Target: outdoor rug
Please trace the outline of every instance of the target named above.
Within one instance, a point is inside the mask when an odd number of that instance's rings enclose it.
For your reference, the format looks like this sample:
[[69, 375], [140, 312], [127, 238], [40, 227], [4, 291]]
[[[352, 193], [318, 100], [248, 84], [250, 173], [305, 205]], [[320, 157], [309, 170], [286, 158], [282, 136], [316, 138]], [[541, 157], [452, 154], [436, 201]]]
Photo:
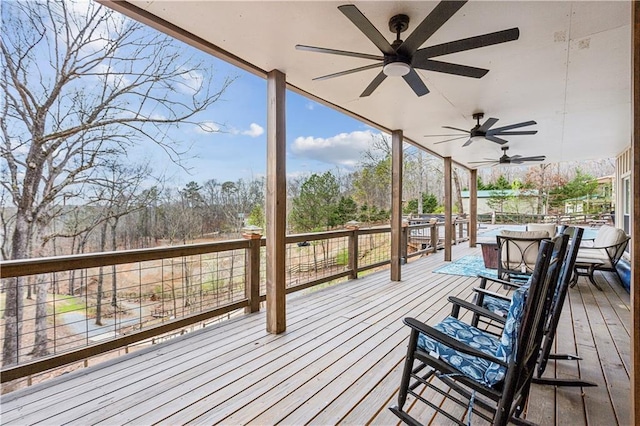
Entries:
[[479, 256], [468, 255], [461, 258], [436, 269], [432, 272], [454, 275], [467, 276], [474, 277], [480, 274], [486, 275], [492, 277], [497, 277], [497, 270], [485, 268], [483, 258]]

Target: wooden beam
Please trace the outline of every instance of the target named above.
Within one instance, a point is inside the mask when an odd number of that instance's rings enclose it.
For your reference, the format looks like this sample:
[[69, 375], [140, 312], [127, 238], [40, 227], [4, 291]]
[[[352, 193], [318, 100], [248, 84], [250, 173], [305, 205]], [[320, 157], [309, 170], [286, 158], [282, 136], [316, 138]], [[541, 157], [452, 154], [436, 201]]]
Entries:
[[444, 157], [444, 213], [445, 217], [444, 244], [444, 261], [451, 261], [452, 240], [453, 234], [452, 211], [452, 161], [451, 157]]
[[631, 337], [631, 415], [630, 424], [640, 424], [640, 294], [640, 251], [640, 227], [636, 216], [640, 213], [640, 199], [637, 195], [640, 191], [640, 4], [635, 0], [632, 4], [632, 40], [631, 44], [632, 56], [632, 137], [631, 193], [634, 194], [631, 209], [631, 305], [632, 312]]
[[402, 130], [394, 130], [392, 133], [392, 180], [391, 225], [391, 281], [401, 281], [401, 268], [402, 252], [401, 247], [402, 235], [402, 176], [403, 154], [403, 134]]
[[469, 171], [470, 175], [469, 194], [470, 194], [469, 217], [469, 227], [468, 231], [469, 241], [469, 247], [476, 247], [477, 241], [477, 169], [473, 169]]
[[284, 332], [286, 327], [285, 256], [286, 240], [286, 154], [285, 107], [286, 85], [285, 74], [277, 70], [268, 72], [267, 81], [267, 188], [266, 205], [266, 287], [267, 331], [274, 334]]

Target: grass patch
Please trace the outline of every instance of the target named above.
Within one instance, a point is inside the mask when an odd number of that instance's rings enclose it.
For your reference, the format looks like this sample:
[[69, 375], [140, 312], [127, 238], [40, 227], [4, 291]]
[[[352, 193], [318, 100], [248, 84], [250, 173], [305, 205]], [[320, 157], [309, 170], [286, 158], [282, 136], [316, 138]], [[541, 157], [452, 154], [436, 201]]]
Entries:
[[73, 296], [65, 295], [57, 295], [55, 302], [55, 308], [56, 314], [62, 314], [72, 312], [81, 312], [86, 310], [86, 305], [83, 300]]

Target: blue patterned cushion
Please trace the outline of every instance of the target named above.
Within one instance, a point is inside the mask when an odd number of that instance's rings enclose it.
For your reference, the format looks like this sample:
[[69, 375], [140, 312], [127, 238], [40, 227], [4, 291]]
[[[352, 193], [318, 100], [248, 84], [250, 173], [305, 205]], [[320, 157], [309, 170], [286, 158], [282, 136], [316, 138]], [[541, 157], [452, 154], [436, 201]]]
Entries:
[[[529, 282], [513, 293], [502, 335], [499, 339], [450, 316], [433, 327], [459, 341], [508, 363], [516, 353], [516, 344], [520, 325], [524, 312], [524, 306], [529, 286]], [[437, 342], [421, 333], [418, 339], [418, 347], [423, 350], [441, 359], [454, 367], [467, 376], [487, 386], [492, 386], [505, 379], [506, 368], [502, 365], [456, 351], [441, 343]]]
[[[486, 373], [493, 363], [481, 358], [459, 352], [420, 333], [418, 340], [418, 347], [424, 351], [430, 353], [434, 356], [438, 357], [472, 379], [489, 386], [498, 382], [487, 381]], [[488, 354], [494, 356], [500, 345], [500, 341], [494, 336], [486, 333], [461, 321], [454, 317], [448, 316], [441, 322], [434, 326], [434, 328], [472, 347]]]
[[[525, 303], [531, 281], [529, 280], [527, 284], [514, 291], [502, 334], [499, 345], [495, 353], [496, 358], [509, 363], [518, 351], [516, 345], [520, 326], [523, 318]], [[485, 373], [485, 378], [487, 382], [495, 384], [503, 380], [505, 376], [506, 369], [502, 366], [496, 363], [492, 363], [487, 369]]]
[[510, 306], [510, 301], [508, 300], [501, 299], [488, 295], [484, 295], [483, 302], [482, 306], [492, 312], [505, 317], [507, 316]]

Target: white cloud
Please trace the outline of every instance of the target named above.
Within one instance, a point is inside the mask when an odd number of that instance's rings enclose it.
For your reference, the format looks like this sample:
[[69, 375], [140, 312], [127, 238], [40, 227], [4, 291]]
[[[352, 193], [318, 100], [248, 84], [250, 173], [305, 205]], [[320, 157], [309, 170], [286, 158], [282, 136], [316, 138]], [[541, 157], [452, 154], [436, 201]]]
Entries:
[[241, 132], [242, 135], [246, 135], [252, 137], [257, 137], [263, 134], [264, 133], [264, 129], [259, 125], [255, 123], [251, 123], [248, 130], [247, 130]]
[[121, 89], [131, 84], [131, 81], [123, 74], [115, 70], [107, 64], [101, 63], [95, 66], [94, 71], [96, 74], [98, 79], [102, 81], [106, 81], [109, 86], [117, 89]]
[[308, 110], [314, 110], [315, 106], [316, 105], [312, 102], [308, 102], [305, 104], [305, 108]]
[[204, 80], [203, 74], [195, 70], [189, 70], [183, 67], [178, 68], [182, 82], [178, 86], [182, 92], [190, 94], [194, 94], [199, 91], [202, 87]]
[[206, 121], [198, 124], [195, 128], [195, 132], [201, 134], [208, 134], [215, 133], [220, 131], [220, 126], [217, 124], [211, 121]]
[[368, 130], [366, 131], [356, 131], [349, 133], [342, 133], [329, 138], [299, 137], [295, 139], [291, 147], [292, 153], [299, 157], [311, 159], [335, 165], [351, 168], [355, 167], [362, 157], [362, 153], [371, 147], [372, 142], [379, 134]]

